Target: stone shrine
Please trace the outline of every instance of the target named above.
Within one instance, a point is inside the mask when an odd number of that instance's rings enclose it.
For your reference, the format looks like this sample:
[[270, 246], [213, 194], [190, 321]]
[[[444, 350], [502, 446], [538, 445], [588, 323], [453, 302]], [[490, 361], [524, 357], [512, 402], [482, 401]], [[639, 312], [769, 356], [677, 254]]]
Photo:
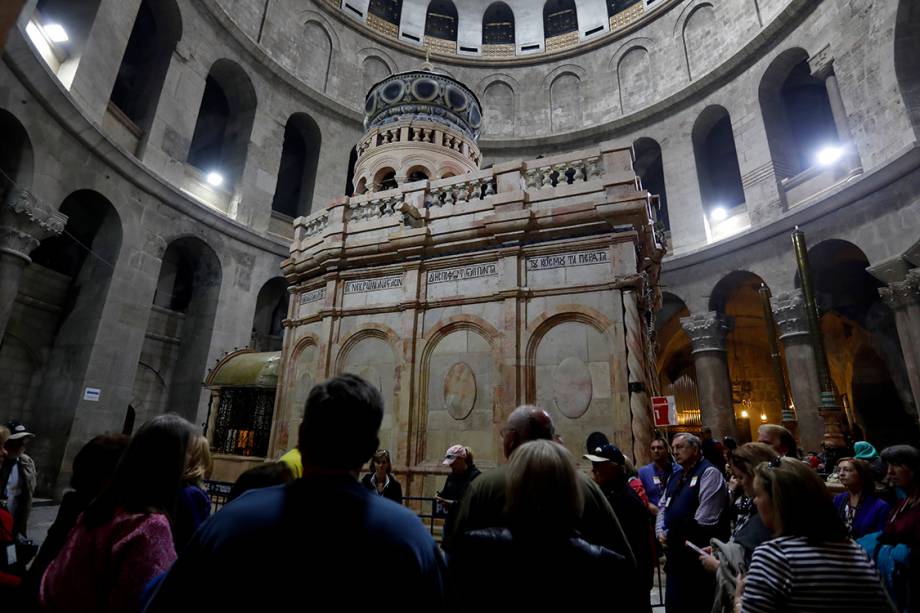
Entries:
[[651, 198], [634, 175], [632, 149], [604, 145], [536, 160], [503, 162], [480, 170], [477, 142], [482, 117], [478, 99], [469, 88], [425, 65], [422, 70], [394, 74], [372, 87], [366, 98], [365, 134], [359, 143], [354, 176], [355, 196], [337, 198], [316, 213], [294, 220], [295, 237], [282, 266], [292, 294], [285, 326], [270, 458], [293, 446], [307, 394], [316, 381], [347, 371], [362, 376], [381, 389], [387, 406], [379, 446], [391, 450], [396, 472], [404, 476], [410, 495], [433, 495], [443, 479], [442, 453], [457, 442], [471, 447], [478, 465], [488, 467], [503, 461], [499, 429], [509, 413], [519, 404], [534, 403], [549, 410], [566, 445], [579, 458], [588, 434], [600, 429], [627, 453], [644, 460], [653, 429], [648, 395], [658, 386], [649, 340], [650, 314], [659, 300], [657, 282], [663, 250], [653, 229]]

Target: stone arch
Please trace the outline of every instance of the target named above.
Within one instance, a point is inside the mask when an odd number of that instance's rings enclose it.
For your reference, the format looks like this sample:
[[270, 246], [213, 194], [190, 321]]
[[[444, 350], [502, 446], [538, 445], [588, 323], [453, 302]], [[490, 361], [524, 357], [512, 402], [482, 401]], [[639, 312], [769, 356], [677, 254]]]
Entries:
[[[615, 380], [613, 364], [624, 349], [616, 345], [615, 338], [622, 338], [622, 333], [614, 330], [608, 318], [592, 309], [577, 305], [561, 305], [552, 312], [542, 315], [529, 325], [525, 356], [524, 380], [525, 402], [535, 404], [552, 411], [558, 431], [573, 452], [577, 452], [589, 433], [595, 431], [614, 432], [614, 439], [625, 433], [631, 433], [631, 423], [628, 405], [620, 404], [621, 411], [617, 410], [615, 389], [625, 389], [625, 382]], [[618, 442], [624, 446], [628, 441], [624, 439]]]
[[814, 165], [816, 152], [821, 146], [835, 144], [838, 138], [828, 96], [824, 83], [810, 74], [807, 51], [798, 47], [784, 50], [773, 59], [763, 74], [758, 87], [758, 95], [772, 161], [778, 177], [783, 178], [794, 176]]
[[639, 109], [647, 105], [654, 99], [654, 89], [648, 85], [654, 82], [652, 75], [653, 69], [648, 49], [641, 45], [634, 45], [620, 55], [616, 70], [621, 109], [623, 114]]
[[658, 198], [653, 201], [653, 210], [655, 214], [655, 220], [662, 231], [670, 231], [666, 188], [663, 169], [663, 156], [660, 144], [654, 139], [647, 137], [640, 137], [633, 142], [634, 158], [634, 170], [640, 178], [643, 188]]
[[394, 189], [398, 186], [396, 169], [392, 166], [390, 162], [386, 162], [371, 171], [370, 176], [373, 177], [371, 191], [384, 191], [390, 189]]
[[361, 60], [362, 74], [362, 78], [361, 82], [364, 87], [381, 81], [391, 75], [393, 71], [389, 64], [377, 54], [369, 54]]
[[205, 172], [217, 171], [222, 174], [227, 184], [234, 185], [242, 179], [257, 105], [257, 94], [248, 73], [235, 61], [224, 58], [215, 61], [209, 70], [187, 159], [188, 163]]
[[514, 87], [505, 80], [496, 78], [490, 81], [482, 91], [483, 122], [484, 128], [490, 135], [503, 136], [509, 136], [514, 135], [516, 99]]
[[381, 323], [368, 323], [361, 326], [342, 342], [335, 361], [335, 375], [348, 372], [359, 375], [380, 390], [385, 406], [384, 415], [379, 434], [381, 447], [393, 450], [398, 448], [398, 439], [400, 431], [399, 398], [402, 388], [408, 383], [408, 379], [403, 383], [404, 363], [400, 341], [394, 330]]
[[888, 366], [877, 350], [868, 344], [863, 344], [857, 351], [853, 359], [852, 388], [852, 405], [858, 409], [858, 414], [854, 416], [864, 431], [866, 440], [871, 440], [881, 448], [896, 444], [915, 444], [919, 434], [916, 420], [911, 418], [903, 403]]
[[717, 105], [710, 105], [701, 112], [693, 126], [692, 135], [701, 198], [706, 216], [711, 216], [712, 212], [720, 208], [726, 211], [745, 202], [745, 198], [730, 116], [724, 107]]
[[683, 22], [681, 30], [681, 36], [688, 77], [691, 80], [703, 74], [718, 64], [720, 59], [714, 48], [713, 42], [718, 40], [718, 26], [715, 6], [709, 2], [699, 2], [689, 9]]
[[279, 351], [282, 347], [283, 328], [282, 323], [288, 314], [288, 307], [290, 302], [287, 281], [282, 277], [278, 276], [268, 280], [261, 287], [257, 297], [252, 328], [251, 347], [257, 351]]
[[326, 92], [328, 84], [333, 53], [334, 49], [332, 36], [328, 28], [323, 22], [312, 18], [304, 21], [303, 28], [304, 45], [312, 51], [311, 56], [315, 61], [310, 63], [317, 67], [317, 72], [304, 74], [301, 68], [301, 75], [312, 85], [321, 91]]
[[[38, 354], [46, 357], [42, 367], [41, 382], [34, 398], [34, 407], [54, 407], [53, 411], [31, 410], [35, 428], [44, 434], [34, 450], [45, 466], [60, 466], [82, 394], [84, 382], [94, 351], [104, 334], [101, 326], [107, 304], [116, 309], [123, 299], [111, 292], [114, 269], [118, 268], [123, 245], [124, 229], [122, 219], [110, 200], [97, 190], [82, 189], [73, 192], [64, 199], [58, 210], [68, 217], [63, 234], [45, 239], [31, 254], [32, 264], [25, 269], [19, 289], [21, 297], [38, 297], [45, 306], [44, 310], [35, 308], [30, 301], [24, 299], [22, 317], [12, 317], [5, 331], [28, 342]], [[10, 414], [19, 414], [22, 407], [6, 406]], [[52, 483], [58, 474], [50, 473], [42, 478]], [[54, 309], [49, 317], [48, 306]]]
[[552, 78], [549, 82], [550, 102], [550, 124], [552, 132], [567, 130], [573, 130], [581, 127], [583, 119], [582, 108], [582, 98], [581, 91], [583, 70], [571, 70], [568, 66], [563, 66], [551, 73]]
[[[169, 242], [164, 252], [146, 335], [152, 344], [144, 353], [160, 356], [162, 366], [158, 370], [163, 373], [169, 388], [166, 397], [158, 399], [159, 412], [165, 412], [166, 407], [195, 422], [201, 395], [201, 386], [209, 352], [222, 279], [222, 267], [218, 255], [210, 245], [200, 238], [191, 236], [181, 236]], [[158, 339], [174, 338], [182, 348], [181, 352], [175, 351], [172, 341]]]
[[111, 102], [143, 133], [147, 132], [152, 124], [154, 115], [170, 62], [177, 43], [182, 38], [182, 17], [175, 0], [142, 0], [138, 10], [110, 97]]
[[497, 462], [502, 454], [494, 425], [504, 418], [500, 413], [500, 391], [502, 386], [500, 332], [483, 319], [473, 315], [457, 315], [435, 323], [422, 339], [423, 343], [419, 363], [417, 407], [414, 457], [419, 464], [436, 464], [444, 450], [458, 441], [473, 448], [479, 461]]
[[[431, 166], [430, 161], [423, 158], [417, 158], [413, 157], [404, 160], [399, 172], [399, 177], [405, 177], [405, 181], [410, 183], [415, 181], [426, 180], [431, 180], [435, 178], [435, 170]], [[423, 174], [425, 178], [419, 177], [417, 173]]]
[[272, 202], [272, 210], [292, 218], [311, 214], [317, 169], [321, 149], [322, 137], [320, 129], [316, 122], [309, 114], [301, 112], [292, 114], [286, 123], [280, 164], [275, 191]]
[[0, 145], [0, 203], [4, 202], [7, 193], [13, 189], [31, 189], [34, 175], [34, 153], [32, 143], [27, 131], [21, 122], [10, 112], [0, 107], [0, 131], [3, 135]]
[[320, 352], [320, 339], [316, 334], [307, 333], [296, 342], [283, 374], [285, 382], [280, 390], [281, 394], [276, 406], [285, 407], [281, 412], [281, 420], [276, 417], [273, 421], [276, 429], [273, 449], [288, 449], [293, 446], [289, 439], [293, 433], [295, 443], [299, 426], [302, 419], [307, 396], [317, 382], [323, 379], [323, 374], [319, 368], [321, 359]]
[[895, 73], [902, 99], [915, 132], [920, 132], [920, 8], [911, 0], [900, 0], [898, 5], [894, 35], [894, 61]]

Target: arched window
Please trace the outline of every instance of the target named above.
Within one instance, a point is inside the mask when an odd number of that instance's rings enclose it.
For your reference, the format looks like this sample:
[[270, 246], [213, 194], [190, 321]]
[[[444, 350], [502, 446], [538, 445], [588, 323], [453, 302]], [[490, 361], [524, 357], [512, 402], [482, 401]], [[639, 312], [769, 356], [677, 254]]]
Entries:
[[815, 165], [820, 149], [838, 144], [838, 137], [825, 84], [811, 75], [806, 52], [801, 49], [790, 49], [780, 54], [770, 65], [762, 78], [759, 90], [759, 97], [772, 158], [779, 178], [791, 177]]
[[457, 10], [454, 4], [451, 0], [432, 0], [428, 6], [425, 27], [425, 35], [431, 37], [456, 42], [457, 38], [457, 31], [458, 15]]
[[704, 210], [709, 217], [714, 219], [719, 217], [745, 200], [731, 122], [728, 112], [722, 106], [710, 106], [703, 111], [695, 123], [692, 134], [699, 185]]
[[173, 0], [143, 0], [139, 8], [111, 95], [111, 101], [140, 131], [145, 132], [149, 129], [175, 45], [181, 36], [181, 20], [179, 12]]
[[357, 159], [357, 147], [352, 147], [349, 157], [347, 174], [346, 178], [345, 195], [350, 197], [355, 194], [354, 177], [354, 172]]
[[0, 140], [0, 203], [5, 202], [7, 192], [14, 189], [30, 189], [32, 185], [32, 175], [33, 155], [31, 142], [25, 129], [16, 117], [0, 108], [0, 132], [3, 136]]
[[482, 31], [482, 45], [510, 44], [515, 44], [515, 23], [514, 14], [511, 8], [505, 2], [494, 2], [488, 6], [483, 16]]
[[256, 107], [256, 95], [250, 79], [243, 69], [231, 61], [222, 59], [214, 63], [208, 76], [188, 157], [188, 163], [207, 173], [218, 173], [224, 178], [224, 184], [233, 185], [242, 175]]
[[606, 0], [608, 17], [611, 17], [636, 4], [642, 0]]
[[658, 196], [654, 204], [657, 220], [665, 231], [670, 229], [667, 206], [667, 197], [664, 179], [661, 146], [653, 139], [644, 137], [636, 140], [633, 146], [635, 157], [634, 170], [640, 178], [643, 188], [653, 195]]
[[402, 6], [402, 0], [370, 0], [368, 8], [368, 13], [384, 20], [390, 23], [398, 26], [400, 22]]
[[281, 276], [270, 280], [263, 285], [258, 295], [252, 329], [251, 347], [257, 351], [281, 351], [283, 332], [282, 321], [287, 315], [289, 296], [286, 282]]
[[574, 0], [547, 0], [543, 8], [544, 37], [548, 38], [576, 31], [578, 30], [578, 24], [576, 8]]
[[321, 142], [321, 136], [318, 126], [309, 116], [303, 113], [298, 113], [291, 116], [286, 124], [282, 154], [276, 188], [272, 203], [272, 210], [293, 218], [310, 214]]
[[375, 191], [384, 191], [398, 187], [395, 170], [391, 168], [384, 168], [377, 173], [374, 179]]

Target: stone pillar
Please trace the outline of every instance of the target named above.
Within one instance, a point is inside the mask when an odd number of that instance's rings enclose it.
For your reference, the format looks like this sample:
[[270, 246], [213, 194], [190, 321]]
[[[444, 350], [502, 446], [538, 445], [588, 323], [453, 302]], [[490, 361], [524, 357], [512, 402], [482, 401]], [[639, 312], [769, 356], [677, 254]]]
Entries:
[[772, 301], [775, 320], [779, 330], [779, 338], [783, 345], [792, 398], [796, 413], [801, 447], [808, 451], [818, 451], [824, 436], [824, 421], [820, 413], [820, 403], [821, 387], [818, 375], [817, 365], [809, 331], [804, 298], [799, 290], [775, 295]]
[[920, 411], [920, 269], [912, 269], [905, 275], [904, 280], [889, 283], [887, 287], [880, 288], [879, 293], [883, 300], [892, 310], [894, 314], [900, 345], [914, 400], [914, 404]]
[[38, 202], [32, 193], [24, 189], [14, 189], [8, 193], [6, 200], [0, 207], [0, 342], [1, 342], [17, 295], [23, 270], [31, 261], [29, 255], [45, 237], [61, 234], [66, 224], [67, 217]]
[[649, 395], [649, 386], [646, 375], [646, 347], [647, 339], [645, 333], [636, 290], [623, 291], [624, 320], [626, 331], [627, 365], [633, 445], [632, 455], [638, 465], [648, 463], [651, 459], [649, 455], [649, 449], [654, 429], [654, 423]]
[[726, 336], [733, 327], [734, 319], [718, 312], [697, 313], [679, 321], [690, 339], [700, 401], [702, 425], [712, 427], [713, 437], [718, 440], [725, 436], [738, 437], [732, 397], [732, 391], [725, 344]]
[[814, 77], [824, 81], [840, 145], [844, 147], [846, 151], [845, 157], [847, 168], [851, 173], [862, 172], [861, 163], [858, 156], [849, 126], [848, 118], [833, 65], [834, 58], [830, 54], [829, 47], [825, 47], [812, 57], [808, 61]]

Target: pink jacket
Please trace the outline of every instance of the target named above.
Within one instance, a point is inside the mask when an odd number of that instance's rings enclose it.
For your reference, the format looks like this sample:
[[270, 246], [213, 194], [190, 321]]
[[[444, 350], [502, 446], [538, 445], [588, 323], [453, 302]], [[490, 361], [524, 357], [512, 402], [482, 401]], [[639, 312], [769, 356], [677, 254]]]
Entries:
[[91, 529], [86, 526], [83, 514], [78, 520], [60, 553], [49, 566], [42, 578], [39, 597], [44, 610], [50, 612], [79, 611], [89, 613], [112, 613], [138, 610], [140, 596], [147, 582], [168, 569], [176, 558], [171, 530], [166, 516], [159, 514], [129, 514], [119, 509], [109, 522]]

